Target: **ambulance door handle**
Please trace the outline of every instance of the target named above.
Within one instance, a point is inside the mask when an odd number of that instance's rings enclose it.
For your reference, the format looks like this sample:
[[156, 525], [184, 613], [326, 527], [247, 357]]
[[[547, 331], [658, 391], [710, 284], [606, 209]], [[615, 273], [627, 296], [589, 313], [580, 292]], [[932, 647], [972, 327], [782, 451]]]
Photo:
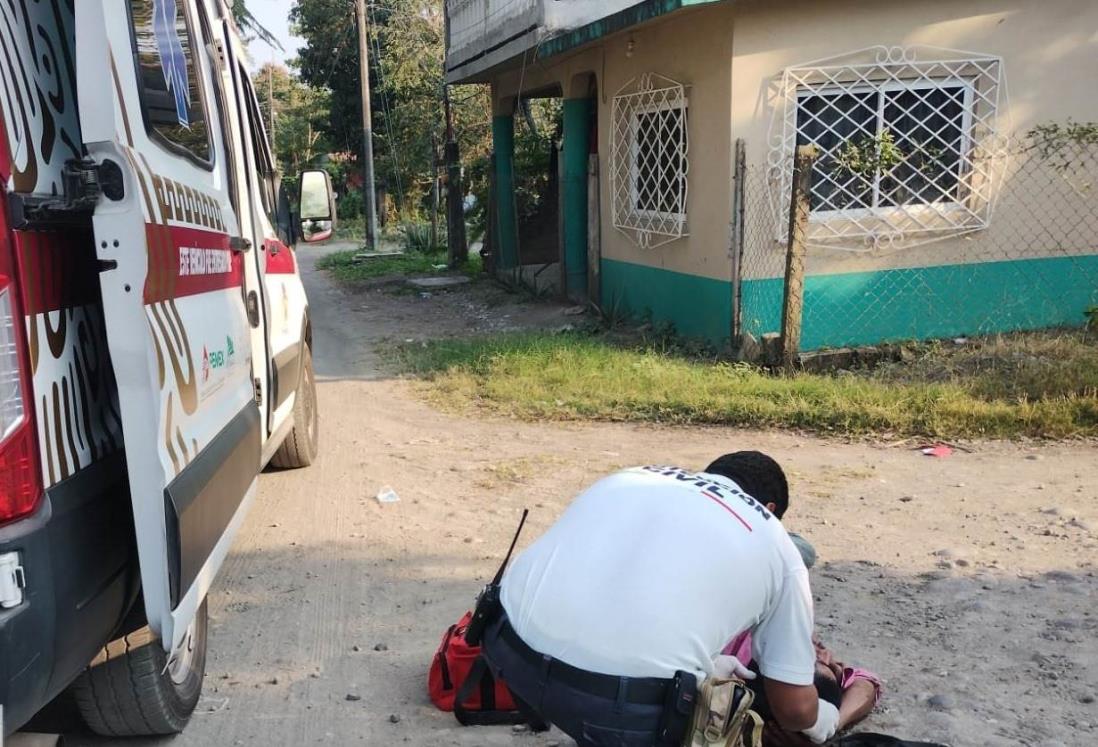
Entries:
[[232, 237], [230, 240], [230, 246], [231, 250], [238, 253], [242, 253], [250, 251], [252, 243], [249, 239], [241, 237]]
[[260, 314], [258, 294], [254, 290], [248, 292], [246, 296], [246, 309], [247, 315], [250, 325], [254, 328], [259, 327], [260, 321]]

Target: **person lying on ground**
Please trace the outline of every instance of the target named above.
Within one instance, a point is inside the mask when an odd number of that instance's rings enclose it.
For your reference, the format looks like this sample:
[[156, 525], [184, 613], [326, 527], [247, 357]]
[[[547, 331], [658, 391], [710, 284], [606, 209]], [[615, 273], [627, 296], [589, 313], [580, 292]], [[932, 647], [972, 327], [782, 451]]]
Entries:
[[[874, 673], [859, 667], [849, 666], [837, 660], [815, 633], [813, 639], [816, 656], [816, 670], [814, 683], [821, 697], [839, 707], [838, 733], [867, 717], [880, 700], [883, 689], [880, 678]], [[742, 677], [756, 694], [754, 708], [767, 723], [764, 740], [766, 747], [797, 747], [808, 743], [800, 735], [783, 729], [775, 723], [766, 698], [765, 688], [759, 687], [757, 679], [758, 668], [752, 660], [752, 633], [748, 630], [738, 635], [725, 647], [715, 663], [718, 674], [725, 676], [736, 674]]]
[[506, 681], [522, 709], [531, 710], [584, 745], [612, 744], [647, 745], [681, 744], [690, 720], [698, 683], [714, 673], [714, 655], [740, 630], [752, 631], [752, 653], [774, 722], [819, 744], [833, 736], [839, 720], [839, 707], [821, 698], [814, 684], [816, 655], [812, 640], [813, 604], [806, 567], [780, 520], [789, 502], [787, 478], [775, 460], [759, 452], [739, 452], [718, 458], [702, 472], [655, 466], [630, 469], [603, 479], [576, 498], [555, 524], [516, 558], [501, 581], [501, 610], [483, 634], [483, 654], [494, 675]]

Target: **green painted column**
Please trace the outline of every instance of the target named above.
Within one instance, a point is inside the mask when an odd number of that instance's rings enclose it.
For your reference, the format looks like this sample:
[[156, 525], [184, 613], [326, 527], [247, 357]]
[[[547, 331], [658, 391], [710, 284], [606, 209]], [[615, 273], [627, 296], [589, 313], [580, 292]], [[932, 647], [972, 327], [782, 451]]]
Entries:
[[514, 195], [514, 140], [513, 115], [497, 115], [493, 117], [493, 145], [495, 157], [495, 172], [497, 225], [499, 243], [496, 268], [506, 270], [518, 266], [517, 237], [517, 226]]
[[568, 296], [574, 300], [585, 300], [587, 295], [587, 261], [588, 239], [587, 231], [588, 193], [588, 168], [590, 113], [591, 98], [573, 98], [563, 100], [563, 193], [561, 201], [565, 271]]

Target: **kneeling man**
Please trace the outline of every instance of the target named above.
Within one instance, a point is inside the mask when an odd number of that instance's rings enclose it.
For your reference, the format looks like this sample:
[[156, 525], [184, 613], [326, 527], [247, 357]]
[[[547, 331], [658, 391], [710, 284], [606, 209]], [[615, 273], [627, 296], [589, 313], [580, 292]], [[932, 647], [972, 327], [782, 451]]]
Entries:
[[483, 646], [490, 665], [525, 705], [584, 745], [681, 745], [694, 699], [694, 685], [714, 673], [715, 659], [738, 632], [752, 631], [752, 651], [774, 719], [784, 728], [803, 733], [819, 744], [835, 734], [839, 710], [819, 697], [814, 685], [813, 606], [806, 567], [780, 521], [789, 501], [786, 477], [774, 459], [757, 452], [739, 452], [719, 458], [702, 472], [657, 466], [629, 469], [604, 479], [576, 498], [554, 526], [517, 557], [502, 580], [502, 615], [487, 628]]

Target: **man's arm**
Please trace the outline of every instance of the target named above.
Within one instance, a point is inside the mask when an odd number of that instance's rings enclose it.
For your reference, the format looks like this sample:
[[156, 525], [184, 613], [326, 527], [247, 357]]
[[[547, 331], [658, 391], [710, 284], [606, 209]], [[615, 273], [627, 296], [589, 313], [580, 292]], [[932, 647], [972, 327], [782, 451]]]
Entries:
[[817, 721], [819, 698], [816, 688], [812, 685], [792, 685], [768, 678], [764, 678], [764, 688], [769, 706], [778, 725], [785, 729], [798, 732], [812, 727]]
[[839, 710], [839, 722], [838, 729], [841, 730], [867, 717], [872, 710], [876, 702], [876, 687], [872, 682], [865, 680], [856, 680], [843, 693]]

